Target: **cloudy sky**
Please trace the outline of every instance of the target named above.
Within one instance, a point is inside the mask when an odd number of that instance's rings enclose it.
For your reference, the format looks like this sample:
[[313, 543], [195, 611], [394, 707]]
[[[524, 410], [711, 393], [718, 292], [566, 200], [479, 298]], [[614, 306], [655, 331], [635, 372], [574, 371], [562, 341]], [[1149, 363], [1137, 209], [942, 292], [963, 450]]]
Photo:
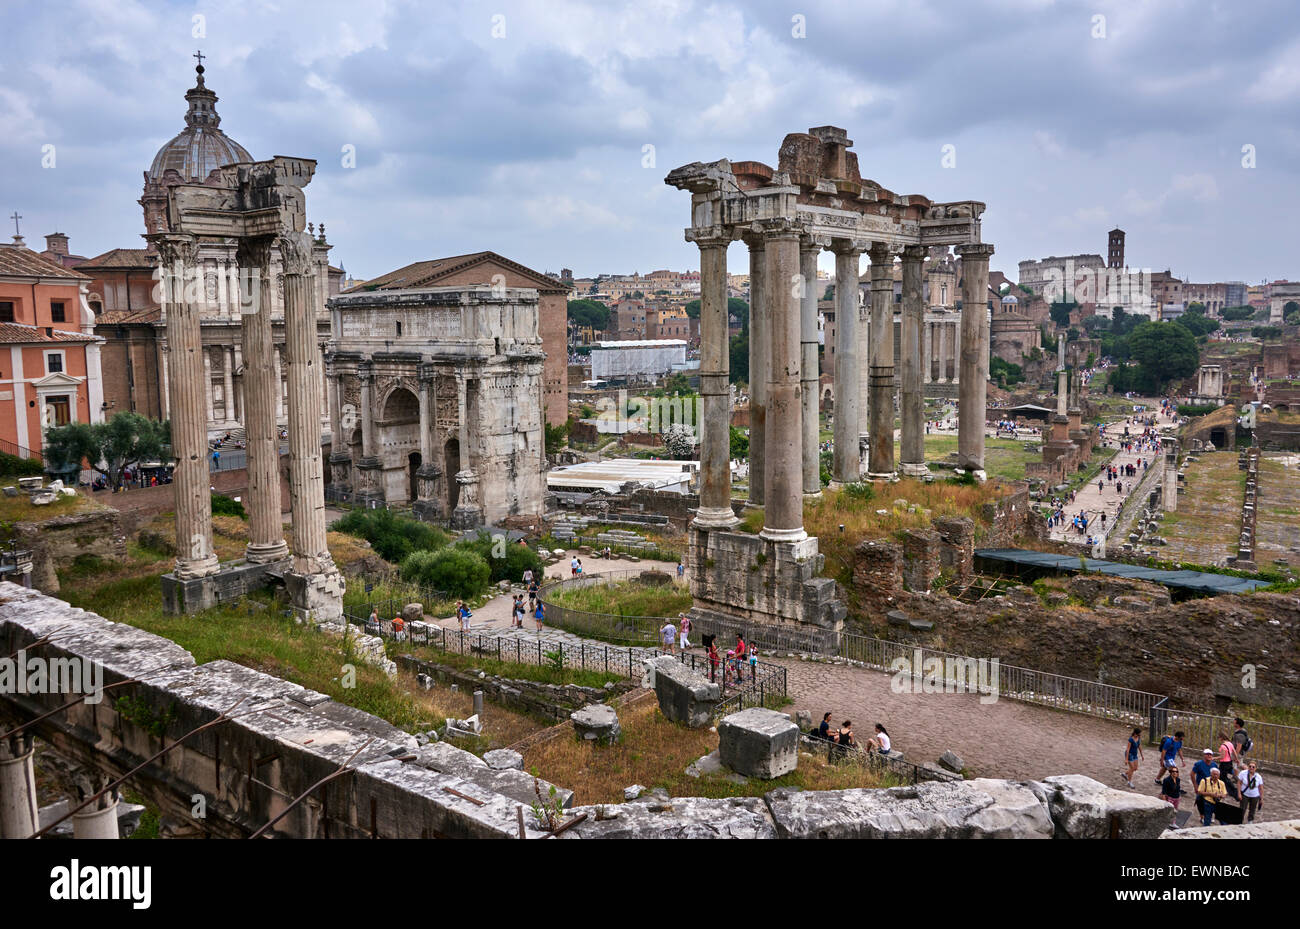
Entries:
[[[1046, 255], [1105, 251], [1106, 231], [1118, 224], [1128, 232], [1128, 263], [1203, 281], [1300, 277], [1296, 245], [1300, 198], [1300, 10], [1289, 0], [1050, 2], [1046, 0], [898, 0], [735, 2], [576, 0], [210, 0], [203, 3], [71, 0], [57, 4], [0, 3], [0, 208], [21, 213], [28, 243], [57, 228], [71, 236], [73, 252], [92, 256], [113, 247], [141, 247], [141, 177], [157, 149], [180, 129], [200, 47], [225, 131], [260, 159], [280, 154], [314, 157], [320, 166], [308, 193], [309, 217], [326, 223], [335, 261], [362, 278], [420, 259], [490, 248], [542, 271], [571, 267], [577, 275], [695, 267], [698, 255], [682, 239], [690, 198], [661, 182], [673, 166], [724, 157], [773, 163], [784, 134], [830, 123], [848, 129], [864, 175], [899, 193], [985, 201], [984, 237], [997, 248], [992, 265], [1014, 275], [1016, 261]], [[741, 245], [730, 256], [733, 272], [748, 269]], [[355, 146], [355, 167], [344, 167], [344, 146]], [[954, 146], [955, 166], [943, 166], [944, 146]], [[50, 144], [56, 164], [41, 167]]]

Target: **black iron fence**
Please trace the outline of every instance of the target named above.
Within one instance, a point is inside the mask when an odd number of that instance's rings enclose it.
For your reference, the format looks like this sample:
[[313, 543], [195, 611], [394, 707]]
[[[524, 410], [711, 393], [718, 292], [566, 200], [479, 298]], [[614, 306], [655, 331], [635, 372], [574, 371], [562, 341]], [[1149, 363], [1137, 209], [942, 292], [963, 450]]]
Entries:
[[805, 733], [801, 737], [801, 747], [813, 754], [824, 754], [829, 764], [852, 764], [864, 769], [879, 777], [894, 779], [901, 785], [914, 785], [922, 781], [943, 781], [962, 780], [962, 775], [908, 762], [900, 754], [885, 755], [853, 746], [842, 745], [834, 741]]
[[[1192, 757], [1206, 747], [1213, 749], [1216, 757], [1224, 734], [1230, 739], [1235, 728], [1234, 717], [1169, 708], [1167, 698], [1162, 698], [1150, 711], [1148, 723], [1148, 743], [1158, 747], [1164, 736], [1184, 731], [1184, 757]], [[1234, 771], [1239, 771], [1244, 764], [1254, 761], [1262, 768], [1289, 774], [1300, 773], [1300, 728], [1254, 720], [1245, 720], [1245, 728], [1252, 743], [1251, 747], [1234, 767]]]

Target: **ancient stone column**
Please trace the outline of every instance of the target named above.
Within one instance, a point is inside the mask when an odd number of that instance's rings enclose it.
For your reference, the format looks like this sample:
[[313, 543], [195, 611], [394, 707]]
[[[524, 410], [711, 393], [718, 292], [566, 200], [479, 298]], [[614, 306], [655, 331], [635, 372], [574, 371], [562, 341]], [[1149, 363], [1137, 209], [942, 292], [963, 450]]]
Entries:
[[933, 346], [932, 340], [933, 330], [933, 322], [925, 321], [923, 327], [923, 346], [922, 353], [923, 379], [924, 383], [931, 383], [933, 378], [932, 368]]
[[802, 520], [802, 445], [799, 348], [800, 340], [799, 233], [789, 221], [777, 220], [768, 223], [765, 279], [771, 321], [767, 391], [767, 427], [765, 441], [765, 517], [761, 536], [776, 541], [797, 541], [806, 538]]
[[749, 433], [749, 506], [760, 507], [764, 504], [766, 397], [766, 387], [769, 353], [770, 307], [764, 279], [766, 274], [765, 241], [763, 235], [746, 235], [744, 240], [749, 249], [750, 290], [749, 357], [750, 424]]
[[698, 238], [694, 239], [700, 251], [701, 304], [700, 317], [701, 351], [700, 386], [703, 407], [700, 440], [701, 485], [699, 506], [693, 525], [702, 528], [729, 528], [739, 521], [731, 508], [730, 451], [729, 446], [730, 432], [729, 348], [727, 314], [726, 260], [729, 237]]
[[432, 370], [421, 364], [419, 371], [419, 386], [418, 390], [421, 466], [426, 466], [433, 463], [433, 424], [434, 408], [432, 396], [434, 377]]
[[331, 436], [332, 457], [339, 454], [345, 446], [345, 441], [342, 435], [341, 416], [341, 401], [338, 378], [338, 374], [327, 358], [326, 364], [327, 370], [328, 399]]
[[859, 479], [867, 474], [868, 438], [871, 406], [870, 376], [872, 352], [871, 305], [869, 296], [863, 297], [860, 284], [855, 287], [855, 295], [858, 300], [858, 339], [859, 378], [858, 383], [859, 440]]
[[927, 250], [924, 246], [915, 245], [904, 247], [902, 258], [902, 313], [900, 347], [901, 355], [901, 385], [900, 396], [901, 418], [902, 471], [907, 476], [924, 477], [928, 470], [925, 465], [923, 416], [924, 410], [922, 370], [922, 332], [924, 311], [922, 279], [923, 264]]
[[175, 489], [177, 556], [174, 573], [177, 580], [188, 580], [214, 574], [219, 568], [212, 542], [211, 498], [207, 450], [207, 397], [199, 305], [186, 299], [187, 280], [196, 265], [198, 246], [193, 236], [156, 234], [149, 236], [159, 255], [163, 309], [166, 315], [170, 424], [173, 454], [176, 460], [173, 484]]
[[30, 837], [37, 829], [39, 820], [33, 761], [33, 739], [31, 735], [19, 734], [0, 741], [0, 839], [24, 839]]
[[1063, 417], [1067, 415], [1068, 405], [1068, 374], [1065, 363], [1065, 348], [1066, 338], [1063, 333], [1058, 339], [1057, 395], [1057, 415]]
[[373, 372], [371, 363], [367, 360], [361, 362], [358, 366], [357, 376], [360, 386], [360, 396], [362, 436], [362, 459], [373, 459], [376, 454], [374, 428], [373, 403]]
[[273, 345], [272, 351], [275, 377], [275, 384], [274, 405], [277, 422], [285, 416], [284, 400], [285, 392], [282, 352], [280, 346]]
[[949, 362], [951, 340], [949, 323], [943, 322], [937, 324], [939, 347], [938, 366], [940, 383], [946, 384], [951, 383], [951, 373]]
[[819, 498], [821, 493], [819, 441], [819, 371], [817, 329], [817, 261], [821, 246], [805, 238], [800, 246], [800, 271], [803, 288], [800, 306], [800, 369], [802, 440], [802, 488], [805, 498]]
[[235, 421], [233, 377], [234, 359], [234, 349], [226, 346], [223, 350], [223, 419], [229, 423]]
[[959, 374], [959, 413], [958, 468], [974, 472], [979, 479], [984, 479], [985, 428], [988, 358], [989, 350], [987, 301], [989, 260], [994, 250], [991, 244], [975, 243], [959, 246], [955, 249], [962, 260], [961, 364]]
[[204, 380], [207, 423], [215, 422], [215, 411], [212, 381], [211, 356], [209, 348], [205, 346], [202, 348], [204, 371]]
[[835, 295], [836, 302], [835, 383], [833, 478], [837, 485], [856, 482], [861, 478], [859, 447], [861, 429], [859, 422], [859, 355], [858, 280], [861, 249], [855, 243], [837, 242], [834, 247], [836, 258], [836, 274]]
[[895, 475], [894, 436], [894, 369], [892, 256], [887, 245], [876, 243], [871, 247], [871, 335], [870, 382], [871, 397], [870, 416], [869, 477], [876, 479], [892, 479]]
[[288, 587], [297, 612], [317, 623], [337, 621], [342, 615], [343, 580], [327, 547], [324, 508], [320, 397], [318, 370], [321, 363], [317, 341], [317, 330], [313, 298], [314, 272], [311, 235], [300, 232], [284, 232], [279, 239], [285, 282], [286, 359], [288, 364], [290, 480], [293, 569], [298, 578]]
[[281, 487], [279, 472], [279, 438], [274, 405], [277, 390], [270, 317], [271, 295], [270, 261], [273, 237], [241, 238], [238, 253], [239, 265], [253, 271], [246, 279], [254, 290], [242, 300], [242, 339], [246, 409], [245, 420], [248, 482], [249, 543], [246, 548], [246, 560], [256, 563], [269, 563], [282, 560], [289, 555], [283, 532]]

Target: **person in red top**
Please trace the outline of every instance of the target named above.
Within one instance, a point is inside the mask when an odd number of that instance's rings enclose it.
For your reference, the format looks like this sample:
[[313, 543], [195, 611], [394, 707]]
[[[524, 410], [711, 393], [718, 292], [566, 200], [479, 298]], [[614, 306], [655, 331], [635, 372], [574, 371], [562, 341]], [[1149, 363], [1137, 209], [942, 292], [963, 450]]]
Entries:
[[402, 617], [400, 616], [395, 616], [392, 622], [395, 638], [402, 641], [405, 623]]
[[712, 638], [713, 637], [709, 637], [708, 646], [708, 659], [710, 667], [710, 681], [715, 682], [720, 659], [716, 645]]
[[738, 633], [736, 645], [731, 653], [733, 659], [737, 683], [741, 678], [743, 666], [746, 659], [746, 644], [742, 634]]

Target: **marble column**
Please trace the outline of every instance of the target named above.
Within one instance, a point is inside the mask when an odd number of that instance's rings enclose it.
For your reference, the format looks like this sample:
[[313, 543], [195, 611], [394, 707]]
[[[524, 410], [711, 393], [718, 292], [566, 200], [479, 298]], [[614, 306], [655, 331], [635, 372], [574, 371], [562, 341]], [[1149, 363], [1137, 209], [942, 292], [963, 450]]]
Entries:
[[234, 352], [232, 347], [226, 347], [222, 350], [224, 355], [223, 362], [223, 419], [228, 423], [235, 422], [233, 377], [234, 361]]
[[39, 821], [36, 786], [34, 776], [34, 741], [31, 735], [23, 733], [0, 740], [0, 839], [26, 839], [38, 830]]
[[800, 367], [800, 330], [799, 233], [788, 220], [771, 222], [767, 232], [765, 281], [771, 321], [766, 401], [768, 426], [765, 438], [765, 516], [761, 536], [774, 541], [798, 541], [807, 537], [802, 520], [802, 437], [799, 381]]
[[871, 305], [869, 295], [863, 295], [860, 282], [855, 288], [855, 294], [858, 301], [858, 357], [859, 361], [858, 398], [859, 426], [859, 480], [867, 475], [867, 458], [871, 403], [870, 378], [870, 366], [872, 355]]
[[768, 348], [770, 329], [770, 305], [765, 285], [766, 265], [764, 236], [754, 234], [744, 238], [749, 250], [750, 288], [749, 362], [750, 423], [749, 432], [749, 506], [761, 507], [764, 501], [766, 403], [765, 399], [769, 353]]
[[902, 313], [900, 347], [901, 355], [901, 377], [900, 392], [902, 473], [914, 477], [924, 477], [928, 470], [925, 465], [923, 416], [924, 412], [922, 367], [922, 332], [924, 311], [922, 277], [927, 249], [923, 246], [913, 245], [904, 247], [902, 258]]
[[327, 398], [331, 437], [331, 457], [336, 456], [346, 448], [346, 441], [342, 433], [341, 418], [341, 402], [337, 369], [331, 368], [331, 363], [327, 360], [327, 385], [328, 389]]
[[692, 524], [700, 528], [730, 528], [739, 522], [731, 507], [729, 347], [727, 313], [726, 258], [730, 237], [719, 236], [710, 238], [696, 237], [695, 241], [700, 251], [701, 306], [700, 313], [701, 358], [700, 377], [702, 412], [700, 443], [700, 505]]
[[273, 563], [289, 556], [283, 529], [281, 484], [279, 472], [279, 436], [273, 404], [276, 395], [270, 315], [271, 297], [270, 259], [273, 239], [269, 236], [241, 239], [238, 257], [241, 266], [254, 272], [241, 276], [255, 292], [250, 292], [242, 301], [242, 351], [244, 362], [246, 448], [247, 452], [249, 536], [245, 559], [254, 563]]
[[950, 383], [950, 379], [948, 363], [949, 343], [949, 324], [945, 321], [936, 324], [939, 350], [938, 355], [938, 379], [940, 383], [945, 384]]
[[285, 386], [284, 381], [282, 351], [281, 347], [273, 344], [272, 350], [275, 379], [274, 408], [277, 422], [284, 418], [285, 412], [284, 406]]
[[245, 420], [243, 396], [244, 382], [242, 374], [243, 366], [241, 342], [236, 342], [233, 350], [234, 354], [234, 369], [239, 375], [234, 382], [235, 396], [235, 417], [242, 426]]
[[432, 465], [434, 460], [433, 441], [433, 419], [436, 412], [432, 395], [436, 377], [431, 369], [421, 364], [419, 372], [418, 399], [419, 403], [421, 463], [422, 469]]
[[203, 360], [206, 414], [205, 433], [207, 425], [215, 421], [215, 413], [212, 378], [211, 350], [207, 345], [201, 348]]
[[360, 395], [362, 438], [362, 459], [374, 459], [376, 454], [373, 407], [373, 369], [370, 360], [365, 360], [358, 365], [357, 376], [360, 387]]
[[301, 232], [285, 232], [278, 238], [285, 280], [286, 359], [288, 364], [291, 540], [294, 573], [298, 576], [290, 587], [290, 595], [299, 614], [319, 623], [337, 621], [342, 615], [343, 579], [333, 561], [326, 542], [319, 375], [320, 362], [313, 291], [312, 236]]
[[833, 480], [840, 485], [860, 480], [860, 413], [858, 400], [859, 368], [859, 349], [858, 286], [861, 248], [853, 243], [837, 242], [834, 249], [836, 257], [836, 273], [835, 296], [836, 304], [834, 442], [833, 463]]
[[870, 384], [871, 400], [869, 420], [870, 432], [868, 475], [874, 479], [892, 479], [895, 475], [894, 434], [894, 368], [892, 255], [888, 246], [876, 242], [871, 249], [871, 333]]
[[974, 472], [979, 479], [984, 479], [985, 423], [989, 344], [987, 300], [989, 259], [994, 250], [991, 244], [974, 243], [957, 247], [956, 251], [962, 260], [961, 364], [959, 374], [959, 413], [958, 468]]
[[802, 289], [800, 304], [800, 384], [802, 439], [802, 491], [806, 498], [815, 499], [821, 497], [819, 438], [819, 370], [817, 328], [817, 262], [821, 246], [805, 238], [800, 245], [800, 270]]
[[200, 323], [200, 305], [186, 300], [187, 278], [195, 272], [198, 247], [193, 236], [154, 234], [149, 237], [159, 255], [163, 304], [166, 320], [169, 375], [168, 379], [172, 448], [176, 463], [173, 479], [175, 489], [177, 557], [173, 574], [180, 581], [211, 575], [218, 570], [218, 561], [213, 548], [211, 502], [208, 462], [205, 369]]
[[933, 322], [926, 320], [923, 325], [923, 346], [922, 353], [923, 383], [932, 383], [933, 375], [932, 369], [933, 347], [932, 337], [933, 333]]

